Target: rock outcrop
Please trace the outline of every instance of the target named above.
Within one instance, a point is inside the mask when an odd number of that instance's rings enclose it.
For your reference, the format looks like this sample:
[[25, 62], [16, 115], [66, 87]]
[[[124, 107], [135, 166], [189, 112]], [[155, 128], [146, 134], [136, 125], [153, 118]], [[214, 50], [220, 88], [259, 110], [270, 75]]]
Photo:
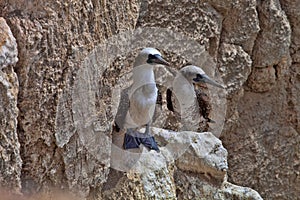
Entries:
[[11, 31], [4, 18], [0, 18], [0, 187], [4, 187], [11, 188], [18, 192], [21, 188], [21, 172], [22, 164], [19, 139], [17, 129], [17, 124], [18, 110], [17, 105], [19, 86], [18, 78], [14, 70], [14, 68], [18, 60], [17, 55], [18, 57], [17, 45], [16, 40]]
[[[127, 164], [123, 163], [121, 164], [133, 166], [127, 172], [123, 172], [112, 169], [109, 174], [107, 182], [104, 186], [103, 199], [216, 199], [253, 199], [257, 200], [262, 199], [258, 193], [250, 188], [237, 186], [227, 181], [227, 151], [222, 145], [221, 141], [211, 133], [207, 132], [202, 133], [190, 132], [175, 132], [157, 128], [153, 128], [152, 131], [161, 147], [160, 146], [161, 154], [154, 151], [149, 151], [144, 148], [140, 155], [139, 159], [135, 160], [133, 165], [131, 160], [126, 160]], [[118, 162], [123, 162], [121, 157]]]

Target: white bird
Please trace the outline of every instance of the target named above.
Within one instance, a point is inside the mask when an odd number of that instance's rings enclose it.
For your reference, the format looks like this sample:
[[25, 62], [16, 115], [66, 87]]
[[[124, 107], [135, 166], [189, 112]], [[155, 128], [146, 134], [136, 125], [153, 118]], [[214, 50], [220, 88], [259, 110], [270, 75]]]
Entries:
[[[139, 54], [136, 59], [134, 65], [132, 78], [133, 82], [131, 86], [123, 90], [121, 95], [121, 99], [116, 117], [115, 122], [117, 129], [126, 129], [123, 145], [124, 149], [139, 148], [139, 145], [142, 144], [151, 150], [151, 149], [159, 151], [158, 147], [153, 136], [151, 136], [150, 130], [150, 126], [152, 118], [154, 113], [157, 97], [157, 89], [153, 69], [156, 64], [168, 65], [170, 64], [161, 57], [161, 53], [157, 50], [153, 48], [144, 48]], [[137, 131], [139, 129], [144, 126], [146, 126], [145, 133], [141, 133]]]
[[[188, 65], [179, 70], [179, 71], [174, 79], [173, 83], [171, 88], [167, 90], [167, 105], [168, 109], [180, 115], [181, 119], [180, 119], [183, 126], [182, 130], [196, 131], [198, 130], [201, 117], [200, 113], [203, 115], [200, 111], [206, 108], [200, 108], [199, 105], [203, 106], [203, 103], [199, 104], [201, 101], [201, 95], [204, 95], [195, 89], [193, 84], [207, 83], [220, 88], [224, 88], [224, 86], [220, 84], [208, 77], [204, 71], [199, 67], [192, 65]], [[213, 122], [213, 120], [209, 119], [208, 116], [202, 116], [209, 122]]]

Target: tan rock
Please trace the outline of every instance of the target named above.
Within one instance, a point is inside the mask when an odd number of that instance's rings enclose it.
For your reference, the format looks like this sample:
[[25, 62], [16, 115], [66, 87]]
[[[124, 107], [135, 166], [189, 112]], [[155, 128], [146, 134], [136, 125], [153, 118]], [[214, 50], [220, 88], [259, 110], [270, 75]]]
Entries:
[[256, 40], [253, 50], [253, 66], [258, 68], [262, 68], [279, 64], [283, 60], [290, 59], [289, 51], [289, 47], [291, 43], [291, 29], [290, 24], [285, 13], [281, 8], [280, 1], [278, 0], [271, 0], [258, 3], [258, 9], [260, 25], [261, 31]]
[[261, 68], [254, 68], [248, 80], [248, 85], [253, 91], [258, 92], [266, 92], [272, 89], [276, 83], [277, 76], [276, 73], [277, 73], [276, 70], [272, 65], [271, 67]]
[[175, 182], [177, 189], [177, 199], [189, 199], [212, 200], [225, 200], [229, 199], [250, 200], [262, 200], [262, 197], [256, 191], [252, 189], [247, 187], [243, 187], [235, 185], [226, 181], [225, 181], [219, 186], [218, 183], [212, 184], [211, 182], [207, 182], [203, 176], [195, 173], [190, 173], [188, 174], [182, 171], [178, 170], [175, 173]]
[[[136, 1], [129, 2], [83, 1], [70, 2], [60, 1], [51, 2], [43, 1], [36, 2], [12, 1], [8, 4], [0, 1], [1, 13], [5, 16], [18, 43], [18, 49], [19, 61], [16, 67], [16, 71], [20, 82], [20, 88], [18, 98], [18, 106], [19, 110], [18, 135], [20, 139], [23, 163], [22, 170], [22, 191], [27, 194], [54, 187], [66, 188], [76, 192], [80, 197], [87, 197], [93, 188], [101, 187], [108, 174], [110, 150], [110, 131], [106, 132], [105, 137], [86, 138], [92, 133], [99, 134], [104, 128], [111, 127], [107, 120], [105, 113], [105, 107], [101, 103], [96, 105], [98, 112], [87, 118], [82, 115], [89, 122], [86, 128], [86, 137], [77, 129], [74, 119], [77, 123], [80, 113], [73, 113], [76, 102], [72, 102], [73, 88], [75, 83], [79, 78], [81, 63], [88, 54], [92, 50], [99, 44], [104, 42], [107, 38], [120, 31], [133, 29], [137, 20], [139, 7]], [[102, 145], [104, 154], [96, 153]], [[16, 179], [20, 184], [20, 173]], [[102, 160], [98, 158], [104, 156]], [[98, 119], [93, 121], [89, 119]], [[93, 142], [89, 143], [88, 139]]]
[[[152, 132], [154, 133], [157, 140], [162, 146], [160, 147], [161, 153], [153, 151], [149, 151], [142, 147], [139, 159], [131, 163], [132, 168], [125, 172], [118, 171], [111, 169], [107, 182], [104, 186], [103, 199], [120, 199], [124, 198], [131, 199], [137, 198], [144, 199], [231, 199], [235, 198], [242, 199], [261, 199], [260, 195], [255, 191], [249, 188], [237, 186], [227, 182], [226, 172], [228, 167], [227, 164], [227, 151], [222, 145], [221, 141], [211, 133], [181, 132], [177, 132], [156, 128], [152, 128]], [[132, 192], [132, 184], [135, 184], [134, 195]], [[128, 163], [134, 160], [127, 160]]]
[[[208, 68], [209, 75], [219, 74], [228, 88], [226, 117], [221, 116], [225, 126], [219, 127], [222, 141], [228, 152], [229, 160], [228, 179], [236, 184], [254, 188], [266, 199], [297, 199], [299, 195], [299, 155], [300, 109], [299, 94], [300, 31], [299, 26], [300, 16], [298, 0], [232, 1], [207, 0], [203, 1], [134, 1], [126, 2], [118, 0], [108, 1], [50, 1], [0, 0], [0, 13], [7, 23], [1, 23], [0, 46], [6, 49], [1, 49], [0, 62], [1, 73], [0, 78], [0, 134], [4, 143], [0, 145], [5, 171], [0, 182], [19, 189], [22, 181], [23, 193], [39, 190], [49, 190], [53, 185], [71, 190], [91, 199], [101, 198], [102, 184], [115, 186], [112, 178], [107, 183], [110, 153], [109, 145], [116, 101], [112, 90], [120, 78], [130, 71], [133, 55], [138, 49], [145, 45], [160, 45], [161, 49], [175, 69], [190, 63]], [[125, 51], [132, 40], [126, 38], [114, 42], [119, 45], [101, 52], [88, 63], [92, 67], [85, 76], [78, 75], [82, 67], [81, 62], [99, 44], [103, 44], [113, 35], [115, 39], [127, 30], [141, 31], [146, 27], [163, 28], [168, 30], [167, 34], [148, 32], [149, 43], [136, 43], [129, 52], [119, 50], [120, 44], [127, 43], [121, 47]], [[197, 198], [203, 183], [201, 175], [188, 171], [184, 161], [177, 172], [183, 172], [175, 182], [177, 195], [183, 198]], [[123, 190], [109, 191], [105, 197], [136, 199], [147, 198], [140, 176], [130, 174], [122, 177], [124, 184]], [[83, 100], [82, 108], [96, 109], [92, 116], [73, 112], [73, 90], [76, 80], [82, 77], [82, 91], [97, 86], [102, 87], [90, 93], [82, 93], [79, 99]], [[79, 134], [76, 124], [80, 118], [87, 119], [86, 135]], [[111, 54], [117, 57], [111, 62], [101, 66], [95, 65]], [[19, 60], [16, 65], [16, 48], [6, 25], [8, 24], [17, 42]], [[175, 130], [176, 126], [171, 120], [167, 125], [160, 123], [163, 127]], [[235, 190], [246, 192], [250, 190], [226, 186], [233, 194]], [[186, 152], [190, 160], [196, 147], [190, 147]], [[221, 197], [234, 198], [241, 198], [224, 192], [224, 187]], [[144, 176], [149, 180], [149, 191], [154, 187], [154, 179]], [[168, 163], [175, 156], [164, 151]], [[154, 178], [166, 179], [167, 170], [160, 176], [155, 174]], [[88, 84], [84, 81], [86, 77], [97, 78]], [[94, 104], [88, 106], [88, 98], [95, 100]], [[199, 164], [201, 160], [195, 159], [193, 167]], [[135, 34], [143, 39], [147, 34]], [[103, 132], [95, 138], [89, 136]], [[179, 185], [180, 177], [184, 177], [181, 182], [184, 186]], [[98, 76], [95, 69], [104, 74]], [[19, 163], [22, 154], [23, 166]], [[20, 111], [17, 118], [17, 105]], [[17, 138], [21, 144], [19, 149]], [[158, 182], [160, 188], [163, 182]]]
[[1, 17], [0, 20], [0, 28], [1, 32], [0, 41], [0, 70], [10, 65], [17, 63], [18, 59], [18, 53], [16, 40], [11, 31], [4, 18]]
[[221, 75], [225, 84], [227, 85], [227, 92], [229, 93], [233, 93], [241, 89], [241, 88], [246, 81], [251, 71], [252, 59], [251, 61], [250, 55], [243, 50], [240, 46], [224, 43], [220, 46], [219, 61], [219, 69], [222, 75]]
[[0, 142], [0, 186], [14, 190], [14, 192], [19, 192], [21, 188], [21, 177], [22, 162], [20, 154], [20, 145], [17, 130], [17, 121], [18, 113], [17, 102], [19, 87], [18, 77], [14, 71], [14, 68], [18, 60], [17, 55], [18, 57], [17, 44], [15, 38], [12, 33], [4, 18], [0, 17]]
[[251, 54], [255, 41], [260, 30], [258, 15], [257, 8], [257, 1], [253, 0], [243, 1], [222, 1], [222, 2], [215, 0], [208, 0], [222, 15], [223, 20], [222, 25], [222, 42], [220, 43], [234, 44], [241, 47], [247, 54]]

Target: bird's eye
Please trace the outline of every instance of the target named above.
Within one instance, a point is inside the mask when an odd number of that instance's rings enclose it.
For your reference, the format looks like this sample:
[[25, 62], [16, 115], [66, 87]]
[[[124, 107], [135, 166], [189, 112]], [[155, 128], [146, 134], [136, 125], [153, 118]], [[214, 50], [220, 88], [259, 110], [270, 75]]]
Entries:
[[148, 56], [147, 63], [151, 64], [156, 62], [154, 62], [157, 58], [158, 56], [159, 58], [159, 54], [149, 54]]
[[155, 59], [155, 57], [153, 54], [149, 54], [148, 56], [147, 63], [151, 64], [152, 62], [153, 64], [153, 60]]
[[152, 59], [156, 58], [156, 56], [152, 54], [149, 54], [148, 57], [148, 59]]
[[199, 82], [200, 81], [204, 78], [202, 74], [196, 74], [196, 78], [194, 78], [192, 79], [196, 82]]
[[199, 79], [203, 79], [203, 75], [201, 74], [197, 74], [197, 78]]

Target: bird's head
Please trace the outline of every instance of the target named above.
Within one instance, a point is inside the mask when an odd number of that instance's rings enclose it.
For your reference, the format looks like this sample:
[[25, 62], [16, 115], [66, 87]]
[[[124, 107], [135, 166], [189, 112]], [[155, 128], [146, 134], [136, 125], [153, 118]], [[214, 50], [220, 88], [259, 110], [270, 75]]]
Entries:
[[169, 63], [165, 60], [162, 58], [161, 54], [157, 49], [148, 47], [149, 48], [144, 48], [139, 54], [136, 59], [135, 63], [135, 67], [136, 66], [147, 64], [153, 65], [160, 64], [164, 65], [169, 66]]
[[206, 74], [201, 68], [193, 65], [189, 65], [184, 67], [183, 67], [180, 71], [183, 76], [191, 83], [199, 84], [202, 83], [206, 83], [223, 89], [225, 88], [224, 86], [218, 83], [212, 79], [208, 76]]

